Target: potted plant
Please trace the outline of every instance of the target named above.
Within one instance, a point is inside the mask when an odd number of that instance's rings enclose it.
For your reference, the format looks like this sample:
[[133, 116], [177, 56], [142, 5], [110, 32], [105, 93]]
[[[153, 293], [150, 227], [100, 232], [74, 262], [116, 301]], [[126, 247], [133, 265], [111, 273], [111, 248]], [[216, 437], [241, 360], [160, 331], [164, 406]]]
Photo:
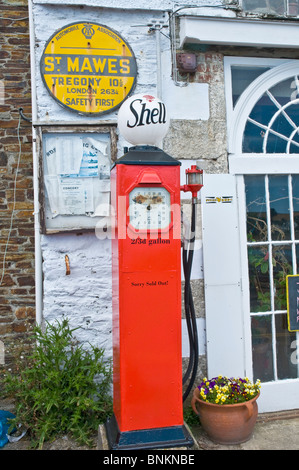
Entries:
[[247, 378], [231, 378], [219, 376], [209, 380], [205, 377], [200, 385], [195, 389], [192, 397], [191, 404], [193, 411], [199, 416], [201, 424], [209, 437], [215, 442], [222, 444], [238, 444], [246, 441], [250, 439], [255, 425], [258, 412], [257, 399], [260, 393], [260, 380], [253, 383]]

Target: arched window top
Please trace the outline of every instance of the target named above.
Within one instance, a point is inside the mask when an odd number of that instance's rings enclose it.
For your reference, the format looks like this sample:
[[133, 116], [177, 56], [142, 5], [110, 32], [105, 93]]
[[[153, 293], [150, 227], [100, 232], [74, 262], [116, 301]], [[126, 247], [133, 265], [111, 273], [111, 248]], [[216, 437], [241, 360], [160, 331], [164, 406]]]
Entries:
[[271, 88], [267, 89], [253, 107], [247, 119], [243, 135], [242, 148], [242, 153], [261, 153], [266, 154], [270, 153], [281, 154], [299, 153], [299, 102], [298, 98], [299, 90], [299, 77], [297, 74], [278, 83]]
[[[273, 161], [276, 165], [279, 158], [293, 158], [299, 157], [299, 61], [295, 60], [289, 60], [278, 65], [273, 65], [267, 70], [259, 75], [251, 82], [234, 102], [234, 107], [231, 113], [228, 125], [229, 143], [228, 148], [230, 156], [230, 161], [234, 163], [236, 158], [245, 163], [251, 156], [251, 172], [260, 172], [258, 168], [253, 167], [252, 163], [262, 166], [265, 173], [265, 169], [262, 164], [267, 157], [267, 167], [270, 163], [269, 156], [277, 157]], [[280, 163], [277, 168], [273, 168], [272, 171], [281, 171], [284, 164]], [[299, 158], [298, 162], [292, 171], [299, 172]], [[233, 170], [237, 168], [232, 164]]]

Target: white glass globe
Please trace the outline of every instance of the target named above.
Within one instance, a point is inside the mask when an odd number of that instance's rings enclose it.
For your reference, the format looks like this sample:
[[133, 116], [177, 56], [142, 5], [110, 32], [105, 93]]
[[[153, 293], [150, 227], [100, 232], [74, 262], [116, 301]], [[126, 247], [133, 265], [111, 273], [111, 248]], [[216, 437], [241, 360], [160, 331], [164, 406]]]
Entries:
[[170, 120], [164, 103], [159, 99], [149, 94], [136, 94], [126, 99], [119, 110], [118, 117], [118, 128], [123, 137], [129, 142], [134, 145], [149, 145], [158, 146], [167, 133], [169, 128]]

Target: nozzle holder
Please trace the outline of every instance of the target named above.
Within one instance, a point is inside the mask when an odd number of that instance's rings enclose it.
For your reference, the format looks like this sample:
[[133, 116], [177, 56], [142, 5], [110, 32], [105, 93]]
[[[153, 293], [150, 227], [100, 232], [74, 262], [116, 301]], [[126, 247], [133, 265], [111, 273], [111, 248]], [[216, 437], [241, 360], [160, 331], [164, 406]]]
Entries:
[[186, 192], [191, 192], [192, 194], [192, 198], [195, 199], [197, 198], [197, 194], [203, 186], [203, 170], [199, 169], [196, 165], [191, 165], [191, 168], [187, 169], [186, 170], [186, 184], [180, 187], [181, 191]]

